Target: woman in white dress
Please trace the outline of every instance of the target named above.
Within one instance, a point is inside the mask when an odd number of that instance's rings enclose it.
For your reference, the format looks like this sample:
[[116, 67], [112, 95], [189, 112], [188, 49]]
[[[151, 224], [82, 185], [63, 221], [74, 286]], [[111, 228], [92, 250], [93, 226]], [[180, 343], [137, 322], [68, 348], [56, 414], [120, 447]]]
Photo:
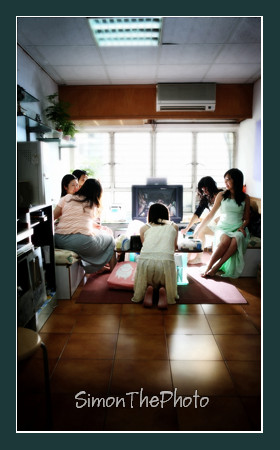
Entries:
[[137, 263], [137, 267], [135, 277], [133, 302], [138, 303], [144, 299], [144, 307], [151, 307], [153, 303], [153, 289], [159, 289], [159, 294], [158, 309], [166, 309], [168, 304], [175, 304], [178, 298], [177, 287], [177, 279], [174, 253], [177, 247], [178, 233], [178, 226], [174, 223], [169, 221], [169, 215], [168, 208], [164, 205], [160, 203], [155, 203], [150, 206], [148, 214], [148, 223], [140, 228], [140, 237], [143, 245]]

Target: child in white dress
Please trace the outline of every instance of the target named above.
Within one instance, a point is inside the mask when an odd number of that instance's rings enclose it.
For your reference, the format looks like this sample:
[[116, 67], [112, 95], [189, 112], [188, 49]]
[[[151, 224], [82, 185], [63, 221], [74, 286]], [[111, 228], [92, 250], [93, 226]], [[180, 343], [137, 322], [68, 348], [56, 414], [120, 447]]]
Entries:
[[178, 298], [177, 287], [176, 265], [175, 264], [174, 253], [177, 247], [178, 233], [178, 226], [174, 223], [169, 221], [169, 215], [168, 208], [164, 205], [160, 203], [155, 203], [150, 206], [148, 214], [148, 223], [140, 228], [140, 237], [143, 245], [137, 263], [134, 285], [134, 295], [131, 301], [138, 303], [144, 299], [143, 305], [146, 307], [151, 307], [153, 303], [153, 292], [154, 288], [159, 289], [159, 294], [158, 309], [166, 309], [168, 304], [175, 304]]

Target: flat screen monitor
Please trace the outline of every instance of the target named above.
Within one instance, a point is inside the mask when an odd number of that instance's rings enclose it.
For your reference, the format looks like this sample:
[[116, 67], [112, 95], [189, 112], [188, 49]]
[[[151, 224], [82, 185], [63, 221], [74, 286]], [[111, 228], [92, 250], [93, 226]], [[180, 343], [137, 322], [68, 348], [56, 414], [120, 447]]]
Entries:
[[139, 220], [146, 223], [148, 211], [151, 204], [156, 203], [163, 203], [169, 210], [170, 220], [176, 223], [180, 223], [182, 221], [183, 213], [183, 185], [132, 185], [132, 220]]

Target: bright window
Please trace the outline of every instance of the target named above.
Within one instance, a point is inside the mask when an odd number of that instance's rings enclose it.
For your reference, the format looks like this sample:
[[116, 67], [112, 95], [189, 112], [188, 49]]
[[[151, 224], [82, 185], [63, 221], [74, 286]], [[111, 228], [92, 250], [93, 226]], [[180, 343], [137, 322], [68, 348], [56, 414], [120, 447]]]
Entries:
[[78, 169], [87, 170], [90, 177], [98, 178], [102, 183], [103, 188], [108, 188], [111, 186], [110, 157], [110, 137], [109, 133], [78, 133], [76, 136], [77, 149], [73, 149], [73, 158], [72, 162], [73, 166], [72, 170]]
[[131, 185], [136, 184], [145, 184], [148, 177], [167, 178], [168, 184], [183, 184], [183, 208], [185, 214], [193, 212], [197, 201], [197, 183], [203, 176], [212, 176], [217, 183], [218, 187], [224, 187], [224, 173], [232, 167], [232, 163], [234, 150], [235, 136], [234, 132], [203, 132], [152, 130], [141, 132], [137, 131], [111, 131], [92, 133], [77, 133], [76, 138], [77, 148], [70, 149], [70, 164], [71, 170], [82, 169], [89, 171], [89, 176], [100, 179], [103, 187], [103, 204], [106, 211], [110, 210], [111, 205], [118, 204], [123, 205], [128, 221], [131, 214]]
[[224, 187], [224, 173], [231, 168], [231, 158], [234, 140], [234, 133], [197, 133], [197, 181], [206, 176], [211, 176], [216, 182], [219, 187]]
[[190, 133], [160, 132], [156, 134], [156, 155], [155, 172], [157, 177], [166, 177], [169, 184], [181, 184], [185, 187], [191, 187], [192, 179], [192, 134]]
[[146, 184], [146, 179], [150, 176], [151, 168], [151, 136], [149, 132], [145, 133], [130, 133], [115, 133], [114, 138], [114, 147], [115, 152], [114, 163], [114, 167], [115, 181], [114, 186], [117, 188], [131, 188], [131, 185], [136, 184]]

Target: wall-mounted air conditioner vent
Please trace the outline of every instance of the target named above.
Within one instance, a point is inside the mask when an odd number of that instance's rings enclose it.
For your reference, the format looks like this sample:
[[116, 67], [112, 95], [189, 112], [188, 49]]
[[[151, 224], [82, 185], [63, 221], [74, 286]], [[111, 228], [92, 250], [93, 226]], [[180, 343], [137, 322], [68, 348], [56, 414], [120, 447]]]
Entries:
[[181, 84], [157, 84], [156, 109], [158, 111], [214, 111], [216, 103], [216, 83], [185, 83]]

